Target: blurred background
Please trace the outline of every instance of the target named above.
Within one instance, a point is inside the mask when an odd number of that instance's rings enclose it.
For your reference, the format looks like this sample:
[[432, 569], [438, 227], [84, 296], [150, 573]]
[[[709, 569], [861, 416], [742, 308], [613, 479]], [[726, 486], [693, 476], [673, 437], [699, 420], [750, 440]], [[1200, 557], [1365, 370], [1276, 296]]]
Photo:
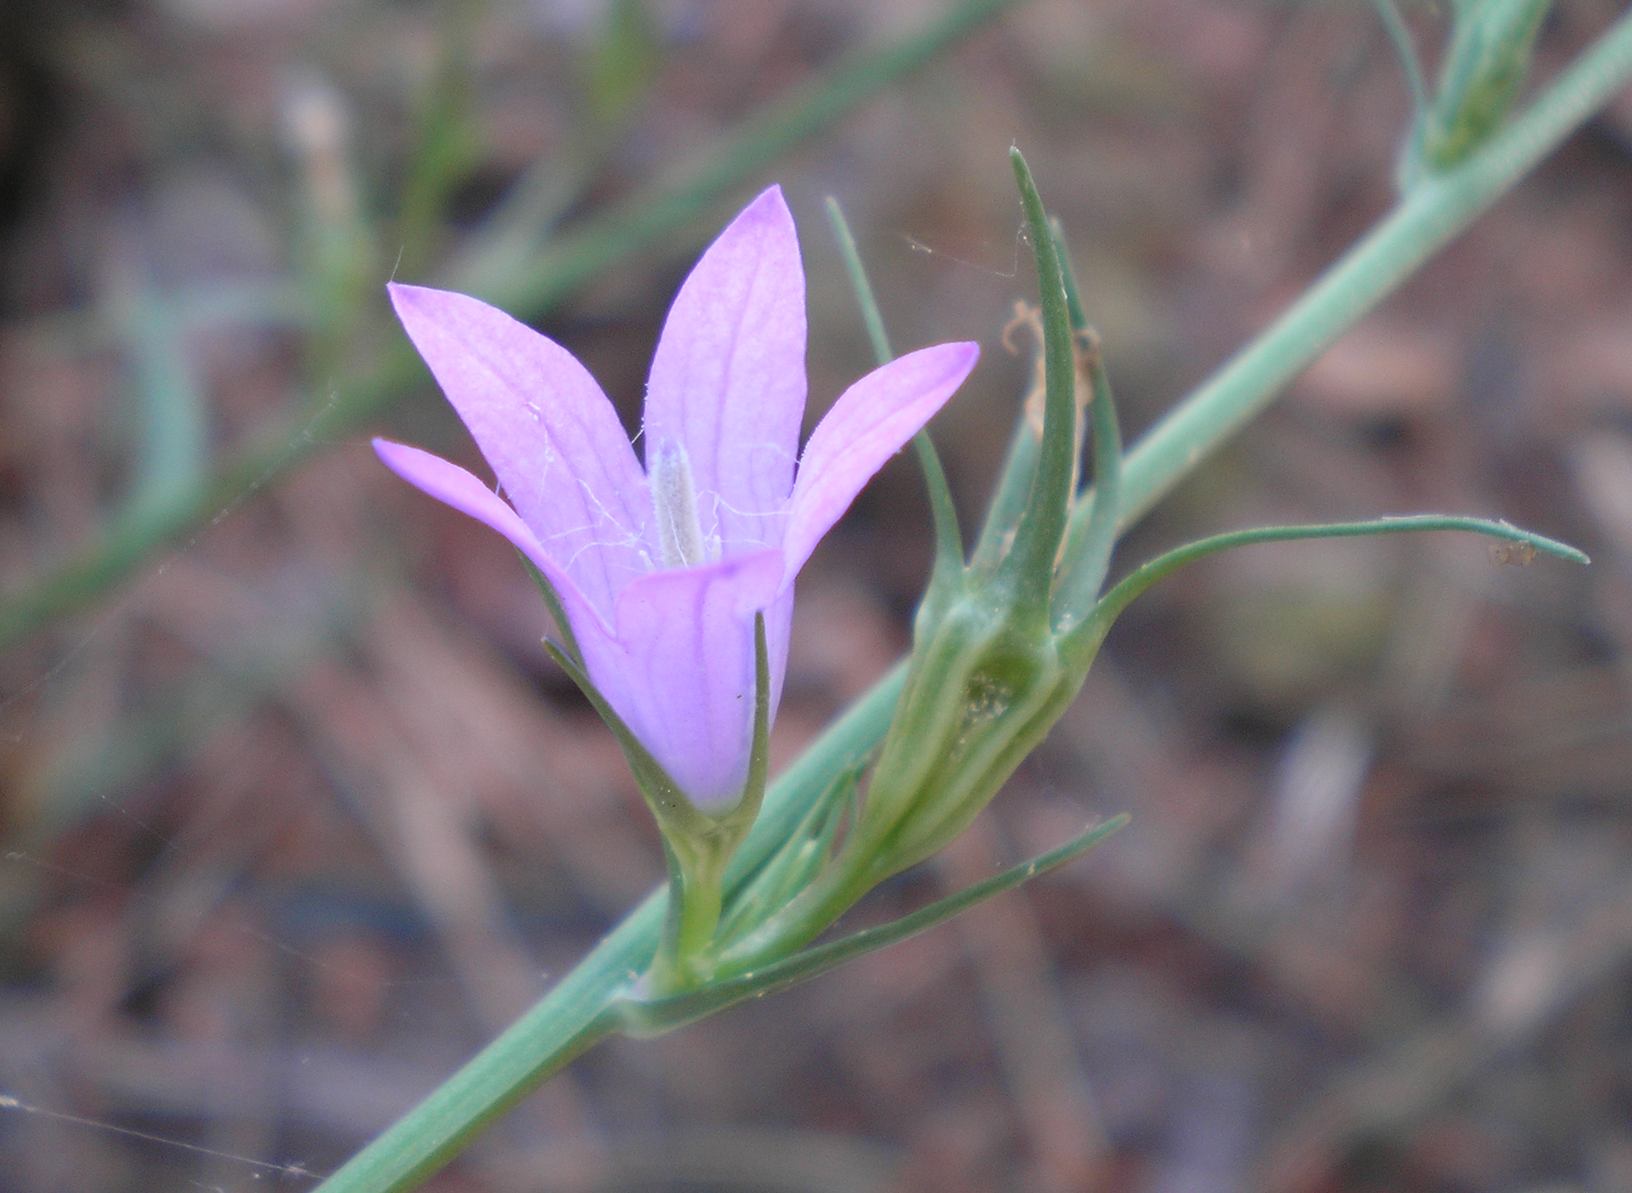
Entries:
[[[386, 474], [366, 445], [381, 430], [480, 465], [387, 312], [387, 278], [461, 287], [519, 312], [580, 355], [632, 421], [665, 305], [701, 245], [750, 194], [780, 180], [799, 220], [811, 289], [812, 418], [871, 361], [821, 210], [830, 193], [848, 209], [898, 348], [974, 337], [984, 361], [934, 429], [967, 519], [979, 512], [1031, 366], [999, 334], [1034, 289], [1005, 151], [1019, 143], [1064, 226], [1134, 436], [1268, 321], [1386, 207], [1409, 100], [1397, 60], [1367, 4], [1205, 0], [800, 2], [150, 0], [8, 0], [0, 16], [0, 1191], [309, 1189], [529, 1004], [662, 876], [658, 842], [613, 742], [538, 646], [546, 616], [509, 548]], [[1447, 537], [1264, 547], [1200, 567], [1138, 604], [1113, 634], [1075, 709], [955, 849], [874, 893], [862, 918], [906, 910], [1125, 809], [1134, 824], [1084, 860], [906, 945], [656, 1042], [606, 1044], [523, 1104], [429, 1188], [454, 1191], [1620, 1191], [1632, 1185], [1632, 108], [1625, 96], [1358, 328], [1125, 540], [1119, 567], [1196, 535], [1256, 523], [1437, 510], [1507, 518], [1583, 546], [1595, 566], [1502, 566], [1482, 541]], [[920, 482], [906, 456], [882, 474], [806, 569], [775, 753], [784, 762], [901, 654], [930, 549]], [[1608, 0], [1562, 0], [1539, 42], [1543, 80], [1618, 15]], [[1446, 5], [1406, 7], [1430, 59]]]

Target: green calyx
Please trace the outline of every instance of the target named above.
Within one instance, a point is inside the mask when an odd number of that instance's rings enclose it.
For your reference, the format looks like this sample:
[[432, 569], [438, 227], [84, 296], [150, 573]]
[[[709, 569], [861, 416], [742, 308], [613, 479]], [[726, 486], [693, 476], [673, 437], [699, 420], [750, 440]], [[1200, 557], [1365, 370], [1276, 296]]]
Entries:
[[[935, 577], [915, 624], [915, 646], [904, 694], [885, 740], [857, 822], [838, 861], [876, 881], [936, 853], [971, 822], [1063, 712], [1080, 687], [1090, 661], [1066, 657], [1062, 632], [1079, 623], [1103, 580], [1116, 530], [1121, 444], [1098, 340], [1087, 326], [1075, 278], [1022, 154], [1010, 150], [1040, 284], [1041, 415], [1022, 412], [993, 507], [969, 565]], [[1079, 464], [1084, 438], [1092, 433], [1095, 492], [1087, 497], [1079, 489]], [[1081, 499], [1095, 503], [1080, 531], [1072, 532], [1072, 510]]]
[[640, 789], [660, 828], [669, 871], [670, 896], [663, 938], [646, 980], [651, 989], [665, 992], [689, 988], [709, 978], [713, 965], [711, 956], [723, 907], [726, 866], [756, 820], [767, 786], [770, 713], [770, 677], [764, 616], [755, 614], [755, 710], [748, 773], [740, 800], [722, 813], [710, 813], [696, 807], [628, 727], [592, 682], [575, 653], [546, 640], [546, 649], [579, 688], [616, 737]]

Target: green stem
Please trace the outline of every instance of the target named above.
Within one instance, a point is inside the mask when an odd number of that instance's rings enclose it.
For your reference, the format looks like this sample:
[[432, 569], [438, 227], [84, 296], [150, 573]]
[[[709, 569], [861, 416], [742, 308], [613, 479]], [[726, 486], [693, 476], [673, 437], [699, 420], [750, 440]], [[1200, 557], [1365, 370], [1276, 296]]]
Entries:
[[[670, 178], [587, 220], [536, 258], [502, 260], [502, 274], [463, 279], [468, 288], [523, 319], [533, 319], [637, 251], [657, 244], [677, 249], [689, 243], [679, 234], [723, 198], [796, 145], [835, 125], [843, 116], [1011, 5], [1016, 0], [962, 0], [921, 31], [884, 46], [867, 48], [840, 63], [811, 86], [799, 88], [741, 125]], [[222, 510], [231, 507], [323, 448], [350, 437], [377, 419], [401, 397], [422, 389], [423, 369], [405, 344], [388, 349], [377, 369], [342, 386], [314, 417], [304, 409], [213, 469], [211, 474], [137, 517], [117, 519], [92, 544], [0, 599], [0, 650], [36, 632], [53, 619], [87, 607], [138, 572], [155, 553], [196, 533]]]
[[675, 918], [672, 941], [659, 953], [654, 969], [666, 967], [670, 972], [656, 972], [653, 979], [666, 988], [677, 988], [691, 984], [692, 961], [707, 952], [719, 923], [723, 903], [721, 858], [715, 852], [700, 857], [692, 867], [681, 866], [671, 874], [670, 890], [671, 906], [678, 906], [679, 913]]

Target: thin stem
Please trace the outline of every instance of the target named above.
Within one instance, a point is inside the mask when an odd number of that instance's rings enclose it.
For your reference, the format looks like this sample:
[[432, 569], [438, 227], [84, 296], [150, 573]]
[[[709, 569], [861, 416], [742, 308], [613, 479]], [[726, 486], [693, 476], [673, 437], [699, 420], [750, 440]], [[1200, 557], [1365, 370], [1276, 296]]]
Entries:
[[669, 849], [670, 867], [670, 914], [663, 941], [652, 967], [652, 979], [661, 989], [678, 989], [694, 984], [694, 960], [707, 954], [719, 923], [723, 904], [722, 875], [724, 857], [719, 850], [702, 850], [683, 860], [671, 844]]

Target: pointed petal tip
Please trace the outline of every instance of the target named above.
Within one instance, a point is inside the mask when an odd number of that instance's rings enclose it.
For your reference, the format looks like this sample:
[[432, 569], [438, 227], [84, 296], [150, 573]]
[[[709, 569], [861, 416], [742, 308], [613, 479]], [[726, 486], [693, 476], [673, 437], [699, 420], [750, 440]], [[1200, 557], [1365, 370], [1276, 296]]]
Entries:
[[426, 288], [415, 285], [391, 280], [386, 283], [385, 288], [388, 296], [394, 306], [399, 308], [403, 302], [412, 302]]
[[423, 287], [393, 281], [387, 283], [386, 289], [388, 298], [395, 313], [412, 339], [415, 325], [426, 316], [429, 300], [436, 292]]
[[421, 453], [421, 449], [377, 435], [369, 441], [377, 457], [389, 467], [395, 467], [394, 462], [405, 459], [416, 453]]
[[767, 210], [781, 210], [786, 211], [788, 207], [783, 189], [780, 184], [773, 182], [763, 190], [745, 207], [745, 211], [758, 209], [763, 207]]
[[397, 316], [413, 340], [420, 346], [419, 334], [442, 324], [458, 326], [487, 323], [511, 332], [519, 328], [526, 337], [539, 334], [508, 313], [477, 297], [456, 291], [399, 282], [388, 282], [386, 286], [388, 297]]
[[980, 345], [973, 341], [955, 341], [930, 345], [904, 354], [870, 372], [869, 377], [896, 377], [909, 386], [919, 388], [950, 385], [951, 389], [942, 398], [943, 402], [960, 386], [977, 364], [980, 356]]
[[[448, 468], [464, 473], [463, 469], [430, 451], [381, 437], [371, 439], [371, 445], [377, 457], [385, 466], [402, 479], [444, 501], [448, 500], [440, 491], [427, 489], [423, 479], [426, 475], [439, 476]], [[470, 476], [473, 482], [485, 489], [481, 482]]]
[[721, 234], [721, 240], [731, 231], [745, 231], [755, 226], [764, 226], [797, 240], [793, 217], [780, 184], [772, 184], [759, 194], [744, 207]]
[[434, 316], [438, 306], [446, 307], [449, 303], [480, 303], [477, 299], [455, 292], [429, 287], [392, 281], [386, 284], [387, 295], [400, 320], [406, 325], [411, 319]]
[[979, 359], [981, 350], [979, 343], [972, 341], [954, 341], [941, 346], [955, 362], [954, 367], [961, 367], [965, 373], [972, 370]]

